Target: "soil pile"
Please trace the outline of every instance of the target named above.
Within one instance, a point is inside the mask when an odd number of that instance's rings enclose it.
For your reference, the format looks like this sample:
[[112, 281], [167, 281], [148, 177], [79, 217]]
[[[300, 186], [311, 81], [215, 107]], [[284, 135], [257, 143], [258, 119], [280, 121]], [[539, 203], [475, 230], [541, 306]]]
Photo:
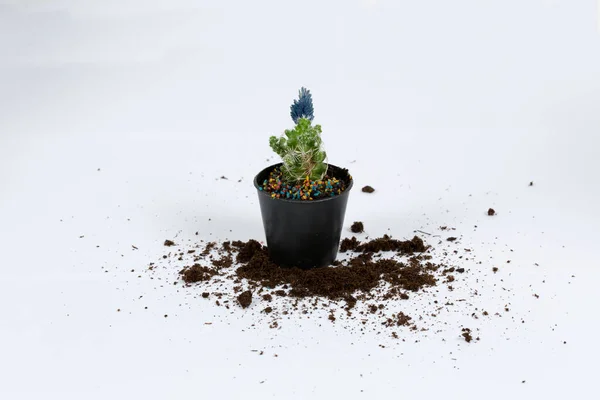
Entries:
[[[464, 285], [472, 276], [473, 270], [485, 274], [480, 268], [473, 269], [478, 263], [471, 248], [461, 248], [459, 239], [415, 230], [428, 236], [429, 244], [417, 235], [408, 240], [399, 240], [388, 235], [364, 241], [351, 237], [341, 240], [339, 257], [331, 266], [306, 270], [298, 268], [281, 268], [270, 260], [267, 247], [255, 240], [239, 241], [209, 242], [189, 240], [187, 245], [168, 241], [167, 250], [156, 264], [151, 262], [147, 272], [160, 282], [169, 281], [177, 291], [185, 290], [190, 299], [226, 308], [231, 313], [253, 314], [251, 327], [268, 326], [273, 329], [280, 329], [297, 319], [314, 319], [327, 321], [358, 333], [373, 332], [378, 335], [385, 332], [393, 338], [405, 340], [404, 334], [423, 331], [440, 332], [449, 324], [444, 318], [437, 320], [441, 313], [466, 313], [474, 319], [490, 315], [477, 307], [478, 289]], [[468, 342], [477, 340], [470, 330], [463, 330], [456, 337]], [[157, 267], [169, 275], [157, 276]], [[455, 230], [444, 226], [439, 231]], [[499, 271], [495, 266], [491, 274]]]
[[414, 292], [448, 283], [447, 274], [455, 270], [431, 263], [431, 256], [426, 254], [430, 247], [420, 238], [416, 236], [409, 240], [400, 240], [385, 236], [363, 242], [354, 237], [342, 240], [340, 252], [346, 259], [335, 261], [332, 266], [306, 270], [298, 268], [281, 268], [270, 260], [267, 247], [255, 240], [242, 241], [210, 242], [200, 248], [168, 254], [180, 261], [185, 257], [192, 257], [192, 262], [179, 271], [179, 277], [190, 290], [196, 290], [202, 299], [213, 299], [216, 305], [236, 310], [257, 308], [262, 315], [268, 315], [271, 328], [279, 328], [282, 317], [293, 313], [308, 314], [321, 311], [326, 312], [330, 321], [335, 323], [334, 309], [341, 310], [348, 317], [360, 322], [378, 320], [377, 324], [383, 327], [407, 327], [416, 331], [415, 318], [408, 315], [410, 307], [402, 307]]

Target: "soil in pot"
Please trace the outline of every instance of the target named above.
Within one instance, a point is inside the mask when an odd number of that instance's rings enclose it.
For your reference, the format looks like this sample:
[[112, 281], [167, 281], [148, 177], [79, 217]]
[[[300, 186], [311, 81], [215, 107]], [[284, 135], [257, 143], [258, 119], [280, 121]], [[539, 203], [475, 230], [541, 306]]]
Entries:
[[262, 180], [259, 190], [270, 194], [272, 198], [307, 201], [323, 199], [339, 195], [346, 190], [349, 185], [347, 181], [347, 170], [343, 173], [339, 174], [335, 167], [328, 169], [327, 173], [322, 180], [315, 181], [307, 179], [302, 182], [292, 184], [284, 182], [280, 164], [271, 170], [267, 178]]

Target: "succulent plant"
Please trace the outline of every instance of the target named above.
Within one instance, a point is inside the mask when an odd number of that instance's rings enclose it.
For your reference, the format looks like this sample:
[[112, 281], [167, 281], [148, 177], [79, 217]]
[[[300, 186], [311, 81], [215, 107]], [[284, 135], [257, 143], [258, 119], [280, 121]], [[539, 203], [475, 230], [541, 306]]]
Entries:
[[321, 148], [322, 142], [320, 135], [321, 133], [321, 125], [312, 126], [310, 120], [305, 118], [300, 118], [295, 128], [291, 130], [286, 130], [283, 136], [278, 138], [273, 135], [270, 139], [270, 147], [282, 158], [283, 162], [281, 169], [284, 179], [290, 183], [299, 182], [308, 179], [312, 181], [317, 181], [322, 179], [327, 171], [326, 154]]
[[325, 163], [326, 153], [322, 148], [321, 125], [312, 125], [313, 111], [312, 97], [309, 90], [302, 87], [299, 92], [299, 99], [294, 101], [291, 107], [291, 117], [297, 125], [291, 130], [285, 130], [281, 137], [271, 136], [269, 142], [272, 149], [282, 158], [283, 164], [281, 168], [284, 179], [289, 183], [294, 183], [306, 180], [317, 181], [323, 179], [329, 166]]

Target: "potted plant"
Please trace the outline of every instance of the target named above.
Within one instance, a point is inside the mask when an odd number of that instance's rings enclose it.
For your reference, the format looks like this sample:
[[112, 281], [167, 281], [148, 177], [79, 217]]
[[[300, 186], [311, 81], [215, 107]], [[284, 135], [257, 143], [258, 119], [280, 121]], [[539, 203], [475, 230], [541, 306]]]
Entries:
[[269, 145], [281, 158], [283, 162], [267, 167], [255, 176], [254, 185], [257, 190], [269, 255], [272, 261], [283, 267], [310, 268], [328, 266], [335, 260], [338, 251], [348, 198], [353, 182], [348, 170], [326, 163], [327, 156], [322, 147], [321, 126], [311, 124], [314, 119], [312, 97], [308, 89], [300, 88], [299, 99], [295, 100], [291, 106], [291, 117], [295, 124], [293, 129], [285, 131], [281, 137], [270, 136]]

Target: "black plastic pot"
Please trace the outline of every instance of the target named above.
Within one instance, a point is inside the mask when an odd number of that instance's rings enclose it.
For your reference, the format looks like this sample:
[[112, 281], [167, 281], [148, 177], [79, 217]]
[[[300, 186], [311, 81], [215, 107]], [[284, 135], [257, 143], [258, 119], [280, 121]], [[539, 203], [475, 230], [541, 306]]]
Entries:
[[328, 175], [346, 182], [346, 188], [344, 192], [337, 196], [316, 200], [295, 200], [271, 198], [269, 194], [259, 189], [272, 170], [282, 164], [280, 163], [268, 167], [261, 171], [254, 179], [254, 185], [257, 189], [269, 255], [272, 261], [283, 267], [299, 267], [305, 269], [330, 265], [337, 256], [349, 193], [353, 185], [353, 181], [348, 171], [329, 164]]

